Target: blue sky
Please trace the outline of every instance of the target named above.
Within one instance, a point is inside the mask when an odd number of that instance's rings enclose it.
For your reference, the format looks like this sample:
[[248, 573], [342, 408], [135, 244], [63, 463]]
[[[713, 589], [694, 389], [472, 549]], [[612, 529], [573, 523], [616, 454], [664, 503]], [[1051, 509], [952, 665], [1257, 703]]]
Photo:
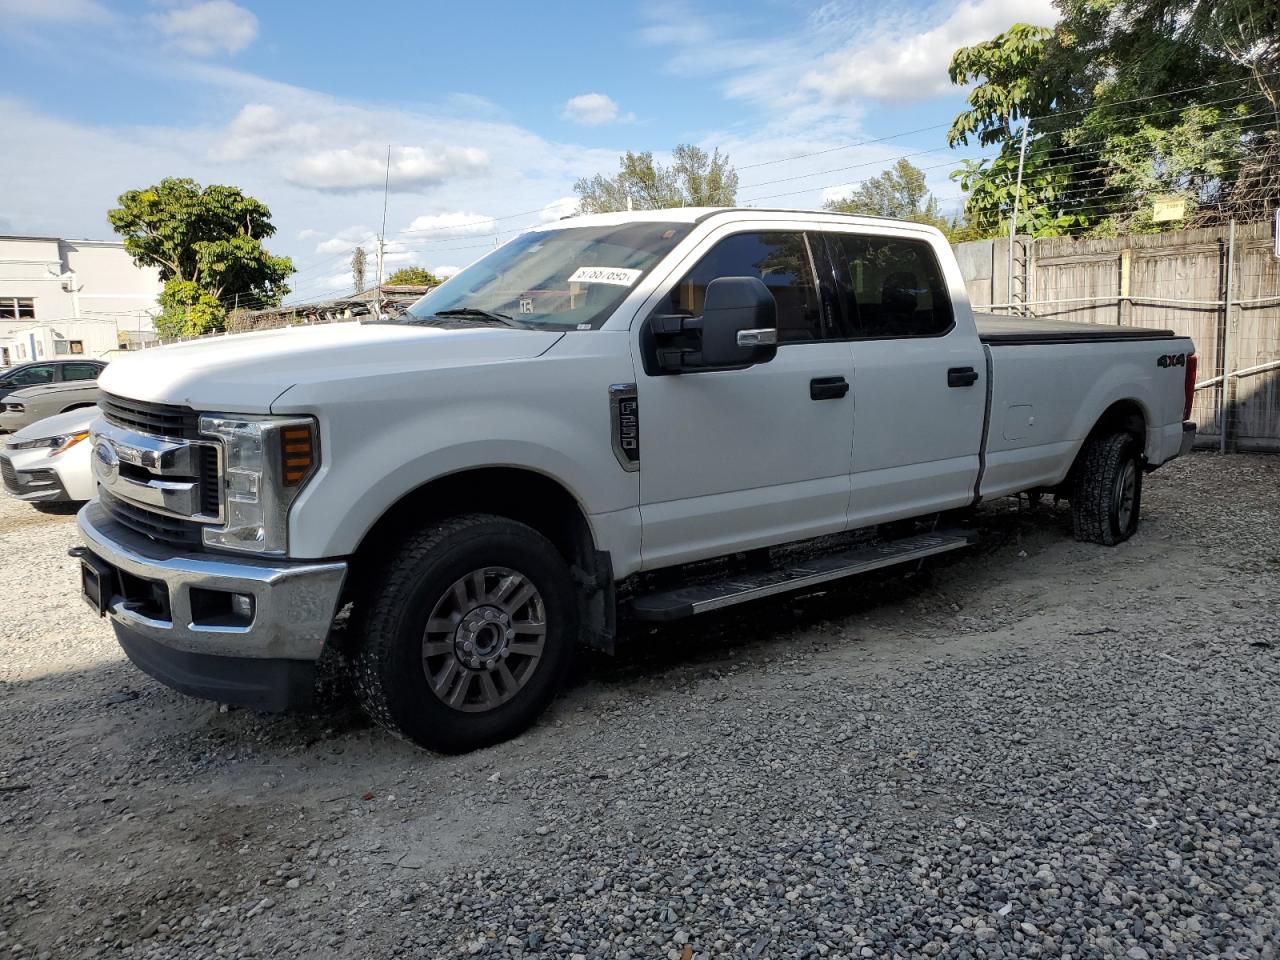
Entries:
[[120, 192], [172, 175], [239, 185], [270, 205], [279, 231], [269, 245], [297, 262], [296, 299], [315, 299], [350, 286], [349, 256], [356, 243], [369, 247], [380, 225], [385, 151], [392, 146], [392, 188], [387, 212], [388, 267], [414, 262], [449, 272], [523, 228], [569, 212], [575, 178], [612, 170], [625, 149], [664, 152], [681, 141], [726, 151], [741, 173], [740, 202], [766, 206], [816, 207], [905, 155], [924, 169], [946, 207], [958, 194], [946, 173], [977, 150], [946, 151], [944, 130], [964, 99], [945, 79], [950, 52], [1020, 21], [1052, 22], [1051, 0], [908, 0], [895, 4], [857, 0], [678, 0], [528, 3], [475, 0], [469, 3], [206, 0], [0, 0], [0, 117], [9, 145], [0, 156], [0, 232], [107, 238], [106, 211]]

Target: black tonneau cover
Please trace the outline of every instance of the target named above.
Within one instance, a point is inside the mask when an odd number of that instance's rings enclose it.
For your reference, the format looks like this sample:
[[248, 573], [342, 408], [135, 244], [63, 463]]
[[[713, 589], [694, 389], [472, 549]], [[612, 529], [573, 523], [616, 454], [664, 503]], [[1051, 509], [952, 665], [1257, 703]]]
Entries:
[[1176, 339], [1177, 335], [1171, 330], [1129, 326], [1074, 322], [1028, 317], [1016, 317], [983, 313], [974, 313], [980, 341], [993, 345], [1012, 345], [1136, 341]]

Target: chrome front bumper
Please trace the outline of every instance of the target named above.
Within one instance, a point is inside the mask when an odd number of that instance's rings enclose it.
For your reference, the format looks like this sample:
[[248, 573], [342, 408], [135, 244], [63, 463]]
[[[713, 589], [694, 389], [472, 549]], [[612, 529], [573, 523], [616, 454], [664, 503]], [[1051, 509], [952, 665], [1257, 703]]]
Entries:
[[[295, 561], [237, 557], [177, 550], [154, 542], [114, 521], [95, 499], [77, 515], [81, 536], [87, 551], [124, 576], [117, 576], [105, 610], [118, 629], [169, 650], [205, 656], [266, 660], [316, 661], [320, 656], [334, 616], [347, 570], [346, 561]], [[193, 614], [192, 589], [251, 595], [253, 599], [253, 617], [247, 626], [202, 622]], [[154, 596], [157, 583], [167, 595], [167, 616], [130, 593], [145, 590]]]

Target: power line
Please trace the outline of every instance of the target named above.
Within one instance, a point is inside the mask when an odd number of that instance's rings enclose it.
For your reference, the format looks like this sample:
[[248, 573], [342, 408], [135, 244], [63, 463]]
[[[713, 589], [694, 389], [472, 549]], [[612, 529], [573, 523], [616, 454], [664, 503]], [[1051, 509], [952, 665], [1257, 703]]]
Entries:
[[793, 155], [736, 167], [739, 171], [815, 157], [843, 150], [890, 141], [903, 137], [951, 126], [948, 122], [914, 129], [880, 137], [852, 142], [807, 153]]

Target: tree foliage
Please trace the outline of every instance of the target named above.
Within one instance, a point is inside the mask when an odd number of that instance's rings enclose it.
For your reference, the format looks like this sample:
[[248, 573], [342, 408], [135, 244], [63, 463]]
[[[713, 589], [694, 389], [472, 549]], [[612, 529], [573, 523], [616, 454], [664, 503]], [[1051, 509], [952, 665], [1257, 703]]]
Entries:
[[948, 134], [951, 144], [1000, 145], [995, 159], [968, 163], [954, 174], [966, 191], [966, 220], [986, 235], [1006, 228], [1012, 205], [1021, 127], [1030, 117], [1030, 135], [1018, 229], [1044, 235], [1073, 231], [1149, 230], [1152, 199], [1172, 195], [1186, 197], [1191, 223], [1214, 223], [1231, 216], [1254, 219], [1264, 217], [1280, 196], [1280, 4], [1243, 0], [1056, 0], [1062, 16], [1055, 28], [1018, 23], [990, 40], [956, 51], [950, 66], [952, 81], [970, 86], [967, 109], [957, 117]]
[[218, 185], [203, 186], [188, 178], [165, 178], [152, 187], [124, 192], [118, 199], [118, 206], [108, 212], [108, 220], [137, 264], [157, 267], [165, 286], [161, 299], [163, 314], [158, 323], [170, 331], [180, 329], [185, 336], [223, 329], [226, 307], [237, 301], [254, 306], [276, 305], [289, 289], [284, 281], [296, 270], [289, 258], [272, 256], [262, 242], [276, 232], [267, 206], [233, 186]]
[[409, 266], [398, 269], [388, 276], [385, 281], [386, 285], [417, 286], [433, 286], [438, 285], [443, 281], [424, 267], [418, 266]]
[[574, 186], [582, 213], [613, 212], [627, 210], [629, 200], [632, 209], [643, 210], [690, 206], [733, 206], [736, 202], [738, 176], [727, 157], [716, 150], [710, 154], [696, 146], [681, 143], [673, 152], [671, 165], [667, 166], [655, 161], [652, 152], [634, 153], [629, 151], [619, 159], [619, 172], [611, 178], [603, 175], [579, 179]]
[[926, 224], [948, 230], [947, 220], [939, 212], [938, 203], [927, 187], [924, 171], [904, 159], [899, 159], [893, 167], [879, 175], [862, 182], [850, 196], [824, 203], [825, 209], [840, 213], [886, 217]]

